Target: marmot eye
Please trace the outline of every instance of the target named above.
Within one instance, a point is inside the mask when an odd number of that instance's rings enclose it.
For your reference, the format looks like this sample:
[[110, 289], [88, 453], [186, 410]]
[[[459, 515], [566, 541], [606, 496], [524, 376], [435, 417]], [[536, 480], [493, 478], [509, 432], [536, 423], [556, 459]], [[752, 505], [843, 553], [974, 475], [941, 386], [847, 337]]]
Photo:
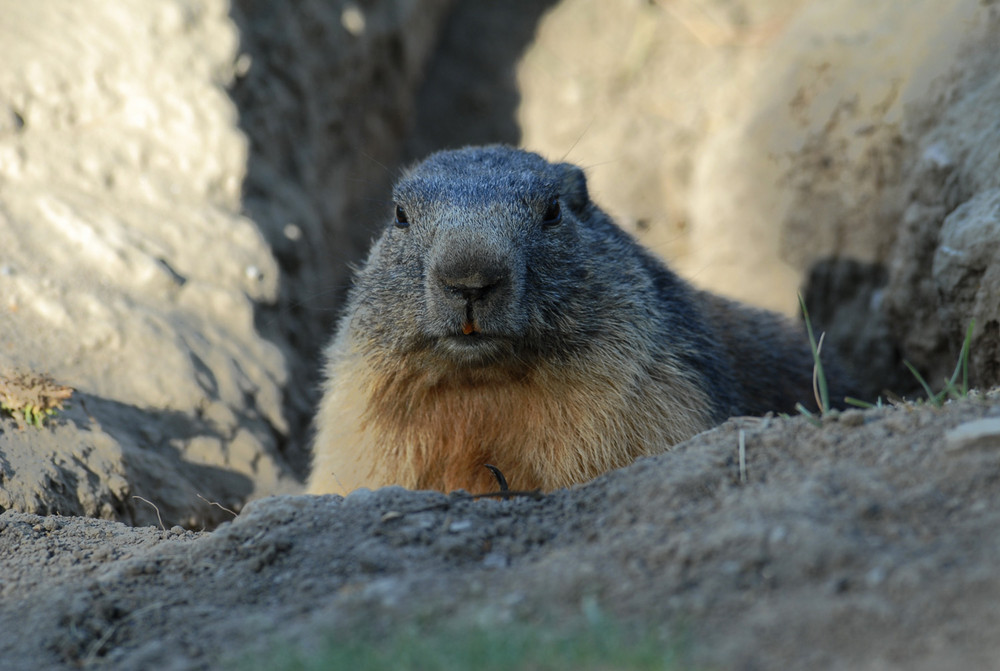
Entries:
[[394, 223], [397, 228], [407, 228], [410, 224], [408, 216], [405, 210], [400, 206], [396, 204], [395, 211], [395, 219]]
[[542, 219], [543, 226], [554, 226], [560, 223], [562, 217], [562, 213], [559, 199], [553, 198], [548, 204]]

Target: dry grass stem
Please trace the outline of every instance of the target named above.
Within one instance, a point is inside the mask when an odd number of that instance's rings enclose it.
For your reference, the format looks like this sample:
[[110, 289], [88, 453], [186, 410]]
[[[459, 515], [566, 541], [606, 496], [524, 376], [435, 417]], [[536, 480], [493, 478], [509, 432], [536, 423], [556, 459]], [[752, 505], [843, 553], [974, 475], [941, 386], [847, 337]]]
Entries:
[[812, 379], [814, 395], [817, 405], [821, 412], [825, 412], [827, 409], [824, 404], [824, 400], [819, 387], [820, 359], [821, 352], [825, 336], [825, 331], [820, 336], [817, 344], [814, 356], [815, 361]]
[[195, 494], [197, 496], [211, 506], [215, 506], [231, 514], [235, 518], [239, 514], [224, 506], [217, 502], [210, 501], [206, 498], [199, 494]]
[[140, 496], [133, 495], [132, 499], [137, 499], [146, 503], [152, 507], [156, 513], [160, 526], [163, 531], [167, 531], [161, 517], [160, 512], [157, 506], [150, 501]]
[[740, 482], [744, 484], [747, 482], [746, 461], [745, 431], [742, 428], [739, 432], [739, 460]]

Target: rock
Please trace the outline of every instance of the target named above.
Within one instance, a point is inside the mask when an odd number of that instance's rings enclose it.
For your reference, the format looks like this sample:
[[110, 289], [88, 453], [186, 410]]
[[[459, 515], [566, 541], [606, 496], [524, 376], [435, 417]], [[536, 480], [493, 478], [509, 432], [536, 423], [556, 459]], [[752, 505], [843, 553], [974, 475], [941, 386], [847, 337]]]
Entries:
[[970, 381], [982, 389], [1000, 383], [1000, 247], [997, 242], [1000, 218], [1000, 156], [989, 148], [1000, 142], [1000, 120], [982, 111], [1000, 106], [1000, 11], [993, 7], [982, 9], [979, 25], [991, 27], [984, 37], [969, 40], [952, 77], [939, 79], [924, 99], [911, 110], [908, 127], [913, 143], [903, 181], [911, 198], [887, 261], [888, 277], [883, 306], [891, 336], [904, 357], [913, 363], [934, 386], [952, 375], [971, 319], [976, 321], [971, 344]]
[[303, 471], [318, 348], [328, 335], [334, 285], [344, 285], [346, 259], [362, 254], [367, 228], [345, 223], [360, 220], [372, 191], [355, 185], [381, 182], [407, 124], [418, 75], [447, 2], [424, 0], [399, 7], [313, 2], [289, 8], [268, 3], [180, 2], [114, 4], [86, 0], [70, 7], [0, 1], [0, 239], [0, 369], [45, 373], [76, 390], [70, 409], [56, 414], [41, 431], [0, 422], [0, 472], [17, 474], [0, 478], [0, 503], [23, 512], [96, 515], [140, 523], [203, 527], [225, 519], [251, 497], [294, 490]]
[[985, 449], [1000, 450], [1000, 418], [985, 418], [964, 423], [948, 431], [945, 435], [946, 448], [950, 451], [955, 451], [971, 449]]
[[[545, 15], [519, 69], [523, 99], [519, 113], [524, 143], [554, 157], [564, 156], [587, 167], [595, 198], [696, 284], [793, 315], [797, 310], [796, 289], [807, 282], [810, 311], [828, 333], [827, 343], [852, 358], [866, 387], [904, 394], [917, 388], [901, 360], [912, 360], [935, 385], [953, 369], [971, 311], [947, 310], [931, 274], [935, 237], [946, 215], [981, 191], [996, 188], [998, 117], [982, 111], [998, 107], [998, 7], [969, 0], [947, 3], [895, 1], [876, 5], [858, 0], [830, 3], [790, 0], [755, 3], [658, 3], [628, 2], [609, 6], [590, 0], [567, 0]], [[980, 386], [997, 383], [996, 310], [985, 304], [980, 311], [973, 351]]]

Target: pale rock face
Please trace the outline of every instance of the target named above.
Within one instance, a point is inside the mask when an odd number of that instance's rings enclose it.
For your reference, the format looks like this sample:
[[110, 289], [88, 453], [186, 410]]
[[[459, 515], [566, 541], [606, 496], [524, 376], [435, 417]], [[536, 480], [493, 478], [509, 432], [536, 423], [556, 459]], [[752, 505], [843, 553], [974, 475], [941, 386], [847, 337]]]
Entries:
[[[368, 195], [364, 188], [345, 189], [330, 199], [331, 173], [366, 175], [350, 166], [392, 161], [368, 142], [374, 160], [340, 146], [329, 154], [316, 151], [334, 123], [307, 126], [281, 112], [312, 109], [276, 84], [275, 71], [285, 69], [284, 83], [303, 76], [316, 86], [314, 107], [338, 111], [347, 107], [330, 102], [381, 78], [393, 93], [382, 100], [384, 112], [359, 103], [349, 109], [369, 119], [372, 130], [350, 138], [363, 143], [374, 133], [389, 146], [403, 131], [380, 120], [405, 117], [419, 68], [444, 2], [425, 2], [368, 11], [321, 2], [308, 17], [291, 11], [263, 17], [251, 3], [165, 1], [159, 2], [0, 3], [0, 279], [0, 368], [44, 372], [78, 391], [51, 431], [0, 431], [0, 507], [25, 511], [93, 515], [156, 524], [156, 510], [132, 496], [152, 501], [166, 522], [203, 526], [229, 517], [209, 501], [237, 510], [247, 498], [295, 489], [294, 448], [309, 433], [311, 349], [318, 350], [326, 334], [317, 316], [330, 308], [302, 309], [305, 297], [331, 296], [329, 288], [345, 270], [317, 241]], [[334, 206], [320, 213], [298, 185], [304, 182]], [[310, 165], [308, 175], [293, 175], [263, 157], [276, 163]], [[282, 127], [294, 128], [296, 144], [285, 143]], [[275, 254], [299, 274], [284, 276]], [[302, 22], [312, 21], [308, 39], [302, 37]], [[372, 68], [354, 67], [358, 58], [367, 58]]]
[[[930, 274], [931, 258], [914, 250], [928, 246], [946, 214], [984, 189], [996, 188], [996, 147], [1000, 133], [995, 113], [998, 91], [998, 8], [973, 0], [869, 3], [857, 0], [822, 3], [793, 0], [753, 3], [602, 3], [591, 0], [567, 0], [546, 14], [517, 72], [524, 96], [518, 113], [527, 147], [586, 166], [593, 193], [611, 214], [698, 286], [790, 314], [797, 310], [796, 293], [820, 261], [814, 314], [827, 316], [828, 341], [852, 352], [865, 367], [876, 350], [883, 356], [897, 350], [896, 361], [873, 367], [872, 386], [893, 385], [893, 366], [902, 355], [934, 375], [952, 365], [971, 314], [946, 310], [921, 277]], [[977, 326], [977, 345], [992, 353], [998, 329]], [[921, 329], [913, 329], [913, 300], [919, 305]], [[997, 321], [996, 309], [984, 309], [979, 318]], [[981, 384], [1000, 382], [997, 374], [985, 374]]]

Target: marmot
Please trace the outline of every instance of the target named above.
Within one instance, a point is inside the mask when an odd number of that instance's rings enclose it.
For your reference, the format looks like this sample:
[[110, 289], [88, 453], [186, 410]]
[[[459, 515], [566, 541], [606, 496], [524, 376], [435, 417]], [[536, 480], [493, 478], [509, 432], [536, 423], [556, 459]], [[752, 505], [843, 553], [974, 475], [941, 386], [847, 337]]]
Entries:
[[437, 152], [405, 173], [394, 189], [395, 213], [356, 276], [334, 339], [327, 349], [324, 394], [318, 412], [310, 493], [345, 493], [357, 488], [396, 484], [411, 488], [478, 492], [496, 490], [494, 477], [484, 464], [497, 465], [513, 488], [551, 490], [584, 481], [643, 456], [660, 452], [735, 415], [792, 412], [797, 401], [814, 408], [812, 384], [813, 359], [804, 331], [776, 313], [753, 309], [690, 287], [590, 201], [583, 170], [568, 163], [551, 164], [536, 154], [502, 145]]

